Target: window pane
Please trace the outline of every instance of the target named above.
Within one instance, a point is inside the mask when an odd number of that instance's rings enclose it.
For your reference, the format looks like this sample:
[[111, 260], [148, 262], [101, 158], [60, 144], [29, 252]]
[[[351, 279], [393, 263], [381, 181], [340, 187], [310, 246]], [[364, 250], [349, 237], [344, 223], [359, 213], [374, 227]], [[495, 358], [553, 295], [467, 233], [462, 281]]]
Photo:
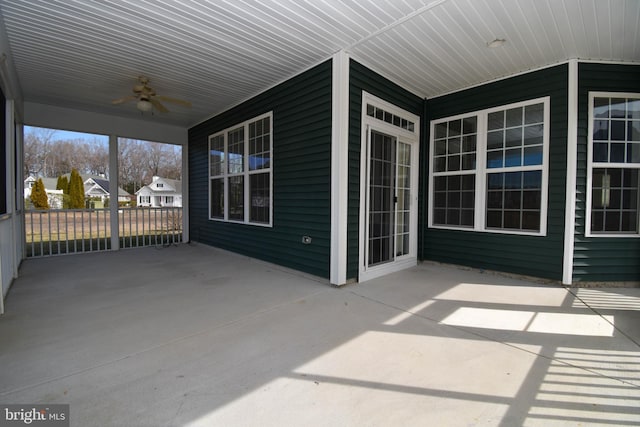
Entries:
[[522, 118], [523, 113], [523, 109], [521, 107], [519, 108], [510, 109], [506, 111], [506, 127], [520, 127], [522, 124], [523, 116]]
[[265, 118], [249, 124], [249, 170], [255, 170], [270, 168], [270, 147], [269, 118]]
[[505, 150], [505, 167], [513, 167], [522, 165], [522, 160], [521, 151], [520, 147], [515, 149]]
[[233, 220], [244, 221], [244, 176], [233, 176], [229, 177], [228, 192], [229, 208], [228, 219]]
[[521, 229], [521, 216], [520, 218], [521, 212], [519, 211], [505, 211], [503, 215], [504, 221], [503, 227], [506, 229]]
[[626, 114], [626, 99], [622, 98], [611, 98], [610, 113], [610, 118], [625, 118]]
[[540, 212], [536, 211], [530, 212], [525, 211], [522, 215], [522, 230], [540, 230]]
[[448, 132], [448, 136], [450, 137], [457, 136], [461, 135], [462, 129], [462, 124], [461, 120], [455, 120], [449, 122]]
[[504, 128], [504, 111], [500, 111], [496, 112], [490, 113], [488, 115], [488, 130], [492, 131], [490, 130], [500, 129]]
[[499, 168], [503, 167], [503, 151], [489, 151], [491, 152], [487, 152], [487, 167], [490, 168]]
[[219, 135], [210, 139], [210, 172], [211, 176], [217, 176], [223, 174], [223, 164], [225, 155], [224, 150], [224, 135]]
[[233, 174], [242, 173], [244, 170], [244, 126], [228, 132], [228, 173]]
[[447, 153], [450, 154], [456, 154], [460, 153], [461, 147], [461, 139], [459, 138], [449, 138], [447, 144]]
[[486, 223], [486, 227], [489, 228], [502, 228], [502, 211], [498, 210], [499, 211], [489, 210], [487, 212]]
[[638, 194], [640, 190], [638, 185], [639, 169], [620, 169], [594, 168], [592, 172], [592, 178], [591, 231], [595, 233], [599, 232], [610, 233], [638, 233]]
[[461, 157], [458, 155], [454, 156], [449, 156], [448, 159], [447, 170], [450, 171], [459, 171], [461, 166]]
[[463, 142], [462, 151], [466, 153], [473, 152], [477, 151], [476, 150], [476, 135], [470, 135], [472, 136], [467, 136], [463, 137]]
[[628, 135], [628, 141], [636, 141], [636, 142], [640, 141], [640, 120], [637, 120], [633, 121], [629, 121], [628, 124], [627, 137]]
[[543, 144], [543, 125], [533, 125], [531, 126], [526, 126], [524, 129], [524, 145], [532, 145]]
[[440, 123], [435, 125], [435, 139], [439, 139], [446, 138], [447, 136], [447, 123]]
[[640, 99], [628, 99], [627, 110], [627, 118], [632, 119], [640, 119]]
[[505, 135], [505, 147], [512, 147], [521, 146], [523, 141], [522, 134], [522, 129], [521, 127], [513, 129], [507, 129]]
[[250, 198], [251, 202], [250, 211], [250, 222], [266, 223], [270, 223], [270, 192], [269, 173], [250, 174]]
[[471, 117], [463, 119], [463, 134], [467, 135], [470, 134], [475, 134], [477, 131], [477, 117], [473, 116], [475, 117]]
[[609, 162], [624, 163], [625, 161], [625, 144], [615, 143], [610, 144], [610, 155]]
[[211, 217], [213, 218], [224, 219], [224, 181], [223, 177], [218, 179], [211, 179], [211, 195], [210, 199], [211, 203]]
[[625, 121], [621, 120], [613, 120], [610, 122], [611, 134], [611, 140], [620, 141], [624, 141], [626, 136], [625, 127]]
[[609, 139], [609, 120], [595, 120], [593, 126], [593, 140], [608, 141]]
[[593, 146], [593, 161], [596, 162], [608, 162], [608, 144], [606, 143], [594, 143]]
[[544, 119], [544, 104], [540, 103], [541, 104], [530, 105], [525, 107], [525, 124], [542, 123]]
[[464, 175], [462, 176], [444, 176], [434, 177], [434, 186], [435, 190], [434, 197], [433, 223], [437, 225], [464, 226], [473, 226], [473, 210], [475, 203], [475, 175]]
[[476, 159], [475, 154], [466, 154], [462, 156], [462, 169], [465, 170], [472, 170], [476, 168]]
[[491, 150], [492, 149], [498, 149], [503, 148], [503, 146], [504, 134], [502, 130], [497, 130], [499, 131], [493, 131], [488, 133], [487, 138], [487, 149]]
[[524, 147], [524, 166], [533, 165], [542, 165], [543, 161], [543, 146], [534, 146], [530, 147]]
[[493, 173], [487, 175], [487, 213], [486, 226], [490, 228], [505, 229], [517, 229], [531, 231], [540, 231], [542, 171], [529, 171], [524, 172]]

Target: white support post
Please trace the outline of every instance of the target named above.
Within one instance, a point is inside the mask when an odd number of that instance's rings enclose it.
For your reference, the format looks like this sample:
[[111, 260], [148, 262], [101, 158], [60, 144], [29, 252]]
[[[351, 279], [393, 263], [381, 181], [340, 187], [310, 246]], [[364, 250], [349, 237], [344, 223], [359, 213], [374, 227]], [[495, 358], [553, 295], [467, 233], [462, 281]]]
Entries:
[[567, 134], [567, 153], [566, 186], [565, 225], [564, 241], [563, 270], [562, 283], [565, 285], [572, 285], [574, 247], [575, 243], [576, 188], [577, 180], [577, 137], [578, 115], [578, 64], [577, 60], [570, 60], [568, 66], [568, 111]]
[[189, 196], [188, 179], [189, 175], [188, 164], [188, 143], [186, 143], [181, 146], [182, 160], [182, 172], [181, 176], [182, 188], [182, 227], [183, 231], [182, 242], [186, 243], [190, 241], [189, 228]]
[[111, 245], [111, 250], [119, 250], [119, 228], [118, 213], [119, 209], [118, 196], [118, 190], [119, 186], [118, 177], [119, 173], [118, 166], [118, 137], [113, 134], [109, 134], [109, 175], [110, 201], [109, 205], [110, 209]]
[[349, 124], [349, 57], [346, 52], [341, 51], [333, 55], [332, 62], [332, 127], [331, 150], [331, 242], [330, 269], [330, 283], [339, 286], [346, 284], [347, 278], [347, 228], [348, 198], [348, 146]]

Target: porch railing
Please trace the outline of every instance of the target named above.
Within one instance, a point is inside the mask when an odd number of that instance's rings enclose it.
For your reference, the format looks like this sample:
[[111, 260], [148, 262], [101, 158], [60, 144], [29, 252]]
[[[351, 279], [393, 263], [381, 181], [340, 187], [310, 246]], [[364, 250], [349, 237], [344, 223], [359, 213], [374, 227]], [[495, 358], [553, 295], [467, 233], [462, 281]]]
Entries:
[[[66, 209], [62, 210], [25, 210], [25, 236], [27, 257], [33, 257], [111, 250], [111, 214], [109, 209]], [[118, 210], [118, 219], [119, 229], [117, 230], [120, 248], [162, 245], [182, 242], [182, 207], [140, 208], [122, 208]]]

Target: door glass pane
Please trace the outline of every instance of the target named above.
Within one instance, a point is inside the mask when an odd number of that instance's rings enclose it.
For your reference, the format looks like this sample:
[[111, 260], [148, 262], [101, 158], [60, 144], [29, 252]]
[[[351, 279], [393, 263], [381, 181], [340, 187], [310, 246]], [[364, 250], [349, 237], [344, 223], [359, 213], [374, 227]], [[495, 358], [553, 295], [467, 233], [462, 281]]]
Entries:
[[370, 266], [390, 261], [393, 257], [395, 210], [395, 191], [396, 179], [395, 150], [395, 138], [372, 130], [370, 142], [370, 150], [371, 154], [369, 168], [370, 173], [369, 196], [369, 251], [367, 265]]
[[397, 163], [396, 167], [397, 173], [397, 185], [396, 192], [397, 196], [396, 211], [396, 232], [395, 255], [396, 257], [408, 254], [409, 250], [409, 225], [411, 199], [410, 190], [411, 145], [403, 142], [397, 142]]

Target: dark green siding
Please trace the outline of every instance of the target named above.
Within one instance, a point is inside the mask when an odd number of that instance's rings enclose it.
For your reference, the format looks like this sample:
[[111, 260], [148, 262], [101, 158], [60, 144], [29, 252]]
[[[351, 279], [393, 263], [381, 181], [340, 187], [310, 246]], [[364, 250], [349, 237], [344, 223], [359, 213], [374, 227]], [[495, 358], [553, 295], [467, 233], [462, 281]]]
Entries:
[[597, 282], [640, 281], [640, 238], [585, 238], [587, 160], [589, 91], [640, 93], [640, 66], [585, 63], [580, 63], [578, 69], [579, 84], [578, 111], [578, 162], [576, 208], [576, 222], [573, 277], [573, 282], [593, 281]]
[[351, 59], [350, 63], [349, 102], [349, 183], [348, 220], [347, 279], [358, 278], [359, 247], [360, 173], [361, 124], [362, 94], [363, 90], [414, 114], [421, 116], [423, 107], [423, 100], [420, 98]]
[[[189, 170], [190, 236], [193, 240], [275, 263], [323, 277], [329, 277], [330, 239], [331, 118], [331, 60], [318, 66], [271, 89], [240, 105], [190, 129], [189, 134]], [[273, 228], [208, 220], [208, 136], [218, 131], [273, 110]], [[312, 236], [312, 243], [304, 246], [301, 241], [304, 235]]]
[[[566, 167], [568, 65], [561, 65], [491, 83], [427, 101], [427, 117], [431, 120], [546, 96], [550, 96], [549, 200], [547, 218], [547, 236], [528, 236], [481, 232], [429, 229], [425, 220], [422, 224], [422, 258], [430, 260], [558, 280], [562, 280]], [[429, 153], [426, 148], [421, 151], [425, 172]], [[423, 173], [425, 190], [429, 173]], [[421, 193], [426, 197], [426, 191]]]

